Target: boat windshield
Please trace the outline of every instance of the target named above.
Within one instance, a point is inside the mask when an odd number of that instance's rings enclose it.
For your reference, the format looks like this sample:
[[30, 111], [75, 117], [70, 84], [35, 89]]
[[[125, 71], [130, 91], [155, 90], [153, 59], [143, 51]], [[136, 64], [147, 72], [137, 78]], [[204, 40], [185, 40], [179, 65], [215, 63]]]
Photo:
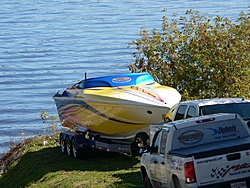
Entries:
[[250, 120], [250, 103], [231, 103], [229, 104], [220, 104], [204, 106], [200, 107], [200, 114], [202, 115], [206, 115], [218, 113], [236, 113], [240, 115], [244, 120]]
[[151, 84], [155, 83], [155, 81], [151, 75], [149, 73], [145, 72], [143, 73], [133, 73], [127, 74], [115, 75], [100, 77], [86, 79], [81, 81], [78, 85], [78, 87], [84, 89], [96, 87], [110, 87], [129, 86], [133, 86], [141, 84]]

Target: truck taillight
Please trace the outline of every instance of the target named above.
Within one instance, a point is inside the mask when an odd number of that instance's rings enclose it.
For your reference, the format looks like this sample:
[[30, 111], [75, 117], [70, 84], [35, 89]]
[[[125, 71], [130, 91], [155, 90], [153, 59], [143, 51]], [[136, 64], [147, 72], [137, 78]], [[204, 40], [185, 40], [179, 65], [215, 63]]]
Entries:
[[187, 184], [194, 183], [196, 182], [196, 178], [195, 173], [193, 162], [188, 162], [184, 164], [185, 173], [186, 181]]

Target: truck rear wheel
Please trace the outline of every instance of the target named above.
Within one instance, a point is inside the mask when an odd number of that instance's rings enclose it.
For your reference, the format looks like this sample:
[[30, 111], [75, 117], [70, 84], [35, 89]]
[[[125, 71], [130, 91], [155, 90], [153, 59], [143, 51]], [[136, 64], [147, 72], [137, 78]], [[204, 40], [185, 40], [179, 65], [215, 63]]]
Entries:
[[177, 177], [173, 177], [174, 187], [177, 188], [181, 188], [181, 185], [178, 178]]
[[152, 186], [147, 174], [145, 176], [144, 183], [144, 187], [147, 188], [153, 188], [153, 186]]
[[137, 133], [135, 137], [135, 141], [138, 145], [138, 147], [145, 147], [147, 144], [147, 142], [149, 138], [148, 134], [144, 132], [139, 132], [141, 133]]

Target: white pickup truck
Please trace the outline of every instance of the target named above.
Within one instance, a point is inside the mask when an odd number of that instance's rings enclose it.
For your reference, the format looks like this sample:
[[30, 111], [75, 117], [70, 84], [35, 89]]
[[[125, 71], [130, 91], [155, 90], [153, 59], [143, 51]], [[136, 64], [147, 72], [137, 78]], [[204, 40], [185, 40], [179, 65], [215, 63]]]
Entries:
[[218, 113], [235, 113], [239, 114], [248, 125], [250, 128], [250, 100], [249, 100], [242, 98], [216, 98], [212, 99], [205, 99], [195, 100], [180, 102], [177, 109], [174, 109], [172, 113], [169, 114], [172, 121], [194, 117]]
[[155, 133], [150, 135], [153, 136], [151, 146], [142, 154], [140, 164], [142, 178], [147, 188], [169, 187], [172, 188], [193, 188], [197, 187], [202, 188], [245, 188], [250, 187], [250, 130], [246, 125], [242, 118], [237, 114], [232, 114], [222, 113], [220, 114], [215, 114], [175, 121], [168, 123], [161, 122], [150, 125], [150, 129], [154, 130], [158, 129]]

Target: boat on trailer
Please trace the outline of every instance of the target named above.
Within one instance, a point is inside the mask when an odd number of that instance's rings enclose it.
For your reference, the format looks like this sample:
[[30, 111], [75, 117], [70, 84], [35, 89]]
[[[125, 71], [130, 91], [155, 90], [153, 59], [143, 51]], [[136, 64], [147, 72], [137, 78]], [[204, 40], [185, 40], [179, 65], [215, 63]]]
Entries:
[[164, 86], [156, 82], [152, 76], [146, 72], [141, 73], [134, 73], [122, 74], [90, 78], [86, 78], [75, 84], [61, 91], [59, 91], [53, 96], [62, 126], [81, 132], [89, 132], [96, 136], [107, 139], [119, 141], [134, 141], [138, 136], [145, 142], [148, 137], [145, 133], [148, 133], [150, 123], [163, 121], [167, 114], [174, 111], [178, 105], [181, 99], [181, 96], [177, 90], [171, 87]]

